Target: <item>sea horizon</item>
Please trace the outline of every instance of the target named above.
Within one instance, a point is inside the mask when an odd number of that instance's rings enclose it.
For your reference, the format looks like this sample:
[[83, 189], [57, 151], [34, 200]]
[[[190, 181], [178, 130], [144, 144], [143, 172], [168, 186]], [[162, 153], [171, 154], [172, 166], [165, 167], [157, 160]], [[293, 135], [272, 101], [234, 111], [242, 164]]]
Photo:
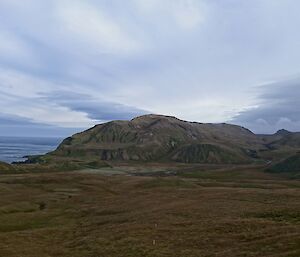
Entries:
[[25, 161], [26, 160], [25, 156], [34, 155], [38, 155], [45, 154], [56, 149], [59, 144], [64, 138], [58, 137], [33, 137], [23, 136], [25, 137], [19, 136], [0, 136], [0, 161], [9, 163]]

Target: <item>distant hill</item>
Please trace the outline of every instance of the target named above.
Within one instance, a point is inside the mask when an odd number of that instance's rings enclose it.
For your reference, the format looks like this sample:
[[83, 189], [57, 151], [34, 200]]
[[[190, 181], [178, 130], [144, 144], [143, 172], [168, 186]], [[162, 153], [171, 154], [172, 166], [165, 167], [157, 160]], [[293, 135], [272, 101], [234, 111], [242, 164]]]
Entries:
[[267, 143], [268, 147], [275, 149], [276, 148], [282, 148], [283, 146], [287, 147], [298, 148], [300, 145], [300, 132], [291, 132], [283, 129], [278, 131], [275, 134], [271, 135], [266, 135], [262, 136]]
[[183, 121], [174, 117], [168, 116], [150, 114], [138, 117], [128, 121], [113, 121], [95, 126], [92, 128], [65, 139], [55, 151], [46, 155], [41, 159], [66, 158], [76, 158], [97, 159], [105, 161], [170, 161], [190, 163], [248, 163], [260, 161], [263, 162], [267, 161], [270, 151], [277, 151], [282, 147], [286, 147], [288, 153], [279, 153], [284, 155], [296, 151], [300, 148], [300, 141], [297, 142], [298, 134], [289, 132], [287, 133], [280, 131], [276, 134], [270, 136], [266, 135], [256, 135], [249, 130], [240, 126], [227, 124], [207, 124]]

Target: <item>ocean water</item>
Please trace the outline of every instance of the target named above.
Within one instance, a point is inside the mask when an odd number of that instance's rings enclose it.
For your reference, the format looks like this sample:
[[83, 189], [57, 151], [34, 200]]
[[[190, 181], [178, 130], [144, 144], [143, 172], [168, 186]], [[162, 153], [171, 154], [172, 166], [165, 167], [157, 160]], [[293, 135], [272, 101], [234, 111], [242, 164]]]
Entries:
[[51, 151], [56, 149], [56, 148], [62, 140], [62, 138], [54, 138], [22, 137], [0, 137], [0, 161], [2, 161], [10, 163], [18, 161], [23, 161], [27, 159], [23, 156], [31, 155], [35, 155], [44, 154]]

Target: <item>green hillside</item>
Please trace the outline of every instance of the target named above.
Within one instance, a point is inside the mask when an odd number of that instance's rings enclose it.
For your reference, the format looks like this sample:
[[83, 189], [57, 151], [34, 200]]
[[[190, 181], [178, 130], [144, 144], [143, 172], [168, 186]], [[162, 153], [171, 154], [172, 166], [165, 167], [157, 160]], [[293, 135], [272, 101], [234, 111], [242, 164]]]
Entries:
[[297, 154], [292, 156], [274, 165], [270, 170], [274, 172], [300, 172], [300, 153]]
[[2, 162], [0, 162], [0, 174], [2, 172], [6, 172], [14, 170], [12, 166], [6, 163]]

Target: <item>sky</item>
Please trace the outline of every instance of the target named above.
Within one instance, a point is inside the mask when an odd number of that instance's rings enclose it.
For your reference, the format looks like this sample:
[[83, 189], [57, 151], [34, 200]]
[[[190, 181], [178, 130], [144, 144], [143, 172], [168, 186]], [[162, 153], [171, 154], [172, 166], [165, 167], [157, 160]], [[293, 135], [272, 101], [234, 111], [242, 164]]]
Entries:
[[151, 113], [170, 115], [190, 121], [217, 123], [224, 122], [242, 125], [257, 133], [272, 133], [282, 128], [300, 132], [300, 17], [299, 12], [300, 4], [298, 0], [95, 0], [0, 0], [0, 136], [66, 136], [99, 123], [117, 119], [126, 120], [136, 116]]

